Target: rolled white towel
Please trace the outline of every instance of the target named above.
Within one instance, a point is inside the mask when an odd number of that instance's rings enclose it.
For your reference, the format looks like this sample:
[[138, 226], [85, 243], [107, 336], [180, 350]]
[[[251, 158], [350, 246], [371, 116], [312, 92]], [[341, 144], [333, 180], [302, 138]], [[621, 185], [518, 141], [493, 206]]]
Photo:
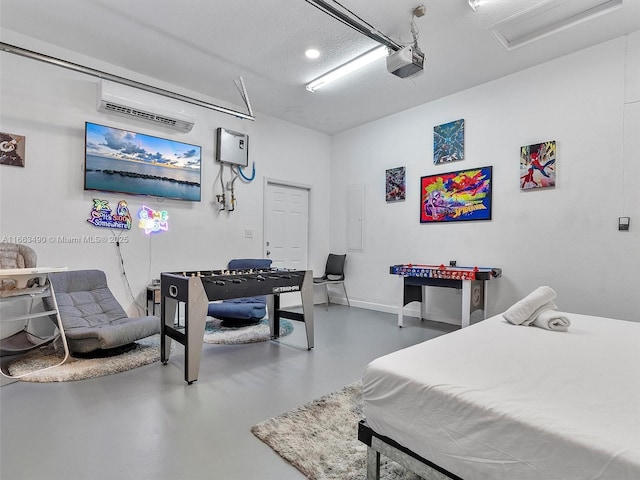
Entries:
[[531, 314], [529, 318], [523, 321], [520, 325], [528, 326], [532, 324], [536, 318], [542, 313], [546, 311], [553, 310], [557, 310], [557, 306], [554, 302], [550, 301], [542, 305]]
[[533, 320], [532, 325], [538, 327], [549, 330], [558, 331], [567, 331], [571, 323], [568, 317], [563, 313], [556, 310], [547, 310], [542, 312]]
[[502, 315], [506, 320], [515, 325], [528, 325], [532, 323], [536, 315], [543, 311], [556, 308], [552, 301], [556, 298], [556, 292], [551, 288], [547, 286], [541, 286], [525, 297], [517, 302], [504, 312]]

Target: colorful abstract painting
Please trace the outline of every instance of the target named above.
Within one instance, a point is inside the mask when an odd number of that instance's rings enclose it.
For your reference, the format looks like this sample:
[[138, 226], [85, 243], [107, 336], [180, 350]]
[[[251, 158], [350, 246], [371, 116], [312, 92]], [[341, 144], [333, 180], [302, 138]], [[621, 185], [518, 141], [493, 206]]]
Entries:
[[549, 141], [545, 142], [521, 147], [520, 156], [520, 186], [521, 190], [526, 190], [540, 188], [554, 187], [556, 183], [556, 141]]
[[386, 193], [385, 197], [387, 202], [399, 201], [400, 200], [405, 200], [406, 196], [406, 167], [396, 167], [398, 168], [387, 169], [385, 177], [386, 179]]
[[488, 166], [475, 169], [465, 170], [421, 177], [420, 223], [426, 223], [483, 220], [491, 220], [492, 174], [492, 167]]
[[456, 121], [451, 122], [434, 127], [434, 165], [443, 164], [455, 161], [459, 161], [464, 159], [464, 118]]

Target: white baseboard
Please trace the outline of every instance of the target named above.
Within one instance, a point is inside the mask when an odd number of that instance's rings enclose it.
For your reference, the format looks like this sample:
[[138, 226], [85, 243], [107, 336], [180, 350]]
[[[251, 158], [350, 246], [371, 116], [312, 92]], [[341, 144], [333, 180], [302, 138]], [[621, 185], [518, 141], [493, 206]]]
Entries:
[[[397, 315], [398, 311], [398, 307], [394, 305], [381, 304], [377, 303], [354, 300], [350, 299], [350, 305], [354, 307], [372, 310]], [[427, 319], [448, 324], [460, 326], [462, 321], [458, 318], [451, 318], [440, 316], [436, 318], [427, 312]], [[407, 306], [403, 310], [403, 316], [410, 317], [420, 318], [421, 313], [419, 303]], [[345, 305], [346, 307], [347, 303], [346, 298], [332, 298], [330, 303]]]

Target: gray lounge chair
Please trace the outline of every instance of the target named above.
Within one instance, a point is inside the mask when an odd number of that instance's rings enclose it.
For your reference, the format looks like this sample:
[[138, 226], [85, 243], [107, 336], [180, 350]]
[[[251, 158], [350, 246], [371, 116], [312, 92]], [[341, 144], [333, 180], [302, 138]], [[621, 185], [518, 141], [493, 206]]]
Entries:
[[49, 280], [53, 286], [70, 352], [83, 354], [112, 349], [131, 344], [137, 340], [160, 333], [160, 317], [148, 316], [129, 318], [108, 287], [105, 273], [99, 270], [78, 270], [49, 274]]

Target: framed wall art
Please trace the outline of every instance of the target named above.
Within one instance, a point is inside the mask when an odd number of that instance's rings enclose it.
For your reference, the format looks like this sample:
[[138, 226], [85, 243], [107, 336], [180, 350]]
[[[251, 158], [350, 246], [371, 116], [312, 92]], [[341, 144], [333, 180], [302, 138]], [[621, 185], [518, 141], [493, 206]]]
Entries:
[[521, 190], [527, 190], [541, 188], [554, 187], [556, 183], [556, 141], [545, 142], [521, 147], [520, 154], [520, 186]]
[[492, 200], [492, 166], [476, 168], [421, 177], [420, 184], [420, 223], [432, 223], [483, 220], [491, 220]]
[[406, 199], [406, 167], [397, 167], [386, 170], [385, 178], [386, 184], [385, 193], [385, 198], [387, 202], [392, 202]]
[[440, 125], [434, 127], [434, 164], [444, 164], [456, 161], [464, 160], [464, 119], [460, 119], [455, 121]]
[[26, 139], [24, 136], [7, 133], [0, 133], [0, 164], [23, 167], [25, 166], [25, 147]]

